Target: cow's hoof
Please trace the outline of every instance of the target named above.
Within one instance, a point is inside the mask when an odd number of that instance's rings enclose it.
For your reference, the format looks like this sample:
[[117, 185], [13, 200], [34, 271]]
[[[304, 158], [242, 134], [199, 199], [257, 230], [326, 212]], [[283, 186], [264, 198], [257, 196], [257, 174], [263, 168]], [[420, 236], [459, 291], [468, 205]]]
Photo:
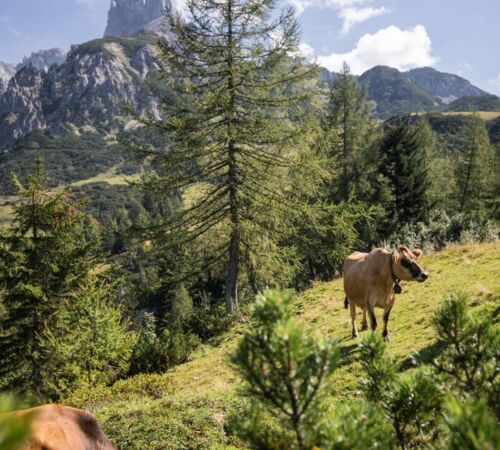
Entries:
[[358, 333], [356, 332], [352, 332], [352, 336], [351, 334], [352, 339], [355, 339], [359, 337]]
[[362, 323], [361, 330], [361, 331], [365, 331], [368, 330], [368, 324], [366, 323]]
[[389, 335], [383, 335], [383, 338], [385, 342], [390, 342], [390, 338]]

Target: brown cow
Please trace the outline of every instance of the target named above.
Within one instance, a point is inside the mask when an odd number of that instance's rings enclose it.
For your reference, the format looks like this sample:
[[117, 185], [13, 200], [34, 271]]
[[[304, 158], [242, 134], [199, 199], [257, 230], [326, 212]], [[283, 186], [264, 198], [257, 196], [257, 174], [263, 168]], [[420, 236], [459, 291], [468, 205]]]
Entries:
[[31, 435], [27, 442], [19, 450], [116, 450], [104, 433], [93, 415], [82, 410], [59, 405], [50, 404], [29, 409], [12, 412], [19, 417], [33, 414], [34, 418], [31, 427]]
[[384, 340], [389, 340], [387, 328], [390, 313], [395, 300], [395, 294], [401, 292], [400, 280], [424, 282], [430, 275], [417, 262], [423, 252], [418, 249], [411, 251], [406, 246], [400, 246], [396, 251], [390, 252], [381, 248], [374, 249], [369, 253], [356, 252], [347, 257], [344, 264], [344, 289], [347, 296], [344, 303], [346, 310], [349, 305], [352, 324], [352, 338], [358, 337], [355, 321], [357, 306], [363, 309], [362, 331], [368, 328], [366, 314], [370, 316], [371, 330], [376, 331], [377, 323], [374, 307], [384, 308], [383, 319], [384, 323], [383, 334]]

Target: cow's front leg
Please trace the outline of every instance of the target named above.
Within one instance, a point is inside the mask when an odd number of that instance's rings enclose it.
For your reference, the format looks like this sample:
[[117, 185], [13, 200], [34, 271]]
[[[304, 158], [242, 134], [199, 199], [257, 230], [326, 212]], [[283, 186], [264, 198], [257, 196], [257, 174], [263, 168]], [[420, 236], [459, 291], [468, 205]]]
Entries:
[[353, 301], [349, 300], [349, 306], [351, 319], [352, 329], [352, 338], [357, 338], [358, 336], [358, 332], [357, 332], [355, 320], [356, 316], [356, 307]]
[[396, 295], [392, 294], [387, 301], [384, 309], [383, 318], [384, 325], [383, 327], [383, 331], [382, 335], [385, 341], [390, 341], [389, 337], [387, 325], [388, 325], [389, 317], [395, 300], [395, 296]]
[[366, 305], [363, 309], [363, 316], [361, 328], [361, 331], [364, 331], [368, 329], [367, 314], [367, 308]]
[[377, 321], [374, 308], [376, 302], [374, 298], [368, 298], [366, 302], [366, 306], [368, 311], [368, 314], [370, 319], [371, 331], [375, 331], [377, 327]]

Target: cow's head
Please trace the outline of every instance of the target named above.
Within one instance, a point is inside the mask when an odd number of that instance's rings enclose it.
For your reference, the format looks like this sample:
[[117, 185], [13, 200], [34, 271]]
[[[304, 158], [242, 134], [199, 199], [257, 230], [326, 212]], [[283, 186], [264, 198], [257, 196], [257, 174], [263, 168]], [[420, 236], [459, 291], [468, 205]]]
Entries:
[[395, 276], [404, 281], [413, 281], [424, 282], [429, 277], [429, 273], [426, 271], [419, 265], [418, 260], [422, 255], [422, 251], [419, 249], [415, 249], [411, 252], [406, 246], [400, 246], [393, 254], [393, 269]]

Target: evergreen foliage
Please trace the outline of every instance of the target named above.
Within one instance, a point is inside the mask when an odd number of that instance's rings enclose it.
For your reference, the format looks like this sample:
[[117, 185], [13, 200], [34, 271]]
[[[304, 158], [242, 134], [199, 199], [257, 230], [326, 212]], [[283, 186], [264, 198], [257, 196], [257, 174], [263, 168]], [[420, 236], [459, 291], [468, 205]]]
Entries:
[[438, 336], [437, 344], [442, 350], [440, 357], [433, 361], [434, 368], [444, 377], [447, 389], [479, 398], [487, 392], [491, 408], [500, 420], [500, 369], [498, 365], [498, 359], [500, 355], [500, 337], [498, 333], [498, 327], [494, 325], [493, 319], [489, 314], [479, 318], [473, 318], [468, 311], [467, 304], [468, 295], [462, 293], [453, 293], [444, 299], [443, 305], [434, 318], [434, 323]]
[[42, 162], [38, 159], [25, 184], [14, 177], [20, 199], [15, 208], [15, 217], [11, 228], [0, 239], [0, 282], [4, 312], [0, 320], [0, 353], [2, 357], [0, 368], [1, 387], [9, 387], [18, 391], [31, 391], [37, 395], [44, 393], [47, 387], [46, 369], [51, 365], [43, 348], [45, 340], [44, 333], [54, 326], [55, 314], [62, 306], [66, 297], [88, 273], [90, 266], [89, 258], [92, 254], [96, 240], [91, 227], [85, 221], [85, 216], [80, 210], [80, 204], [71, 201], [66, 191], [55, 192], [47, 188]]
[[[257, 327], [245, 334], [233, 358], [247, 383], [245, 394], [252, 397], [253, 406], [249, 421], [239, 425], [243, 435], [254, 448], [279, 449], [307, 448], [358, 449], [464, 448], [481, 449], [496, 448], [500, 443], [498, 431], [498, 419], [494, 414], [498, 404], [496, 385], [498, 349], [496, 334], [490, 315], [477, 319], [470, 318], [465, 305], [467, 298], [458, 294], [451, 294], [437, 313], [434, 322], [439, 334], [435, 346], [446, 350], [434, 361], [433, 366], [422, 365], [409, 373], [401, 373], [401, 366], [387, 354], [387, 346], [378, 335], [370, 334], [360, 345], [360, 360], [365, 376], [359, 384], [366, 400], [360, 401], [353, 400], [341, 407], [324, 408], [321, 401], [322, 381], [340, 364], [340, 356], [335, 345], [306, 334], [294, 321], [289, 292], [269, 291], [257, 300], [254, 316]], [[471, 385], [462, 380], [464, 372], [478, 377]], [[303, 420], [293, 420], [301, 416], [293, 411], [303, 411]], [[454, 349], [447, 351], [447, 344]]]
[[45, 371], [45, 381], [49, 386], [51, 397], [56, 398], [66, 395], [83, 386], [92, 386], [98, 384], [110, 384], [127, 373], [131, 355], [136, 339], [135, 333], [130, 331], [128, 325], [123, 320], [122, 309], [116, 300], [116, 288], [104, 280], [100, 280], [94, 276], [83, 281], [78, 289], [72, 293], [63, 308], [57, 312], [56, 329], [48, 329], [45, 333], [46, 342], [43, 350], [50, 361], [50, 370]]
[[456, 174], [458, 191], [457, 193], [459, 208], [459, 212], [469, 212], [477, 211], [484, 206], [484, 201], [492, 191], [492, 169], [495, 162], [493, 152], [489, 140], [488, 134], [483, 121], [477, 113], [473, 113], [467, 121], [462, 131], [462, 138], [463, 151], [460, 155]]
[[[291, 305], [292, 295], [288, 292], [268, 291], [257, 299], [254, 312], [254, 318], [258, 324], [257, 330], [245, 334], [234, 357], [234, 361], [247, 382], [246, 391], [249, 396], [265, 405], [267, 409], [280, 418], [285, 426], [294, 434], [293, 441], [288, 441], [282, 448], [310, 449], [317, 439], [316, 431], [314, 425], [317, 420], [320, 409], [321, 388], [325, 380], [339, 364], [339, 349], [332, 339], [322, 339], [306, 334], [304, 329], [294, 320]], [[265, 437], [259, 431], [259, 420], [257, 416], [253, 423], [254, 440], [260, 440]]]
[[364, 150], [368, 148], [373, 135], [371, 116], [371, 109], [366, 99], [366, 93], [361, 88], [357, 80], [352, 74], [348, 65], [344, 63], [342, 69], [338, 74], [332, 85], [323, 126], [327, 135], [330, 156], [335, 159], [339, 170], [333, 180], [331, 198], [337, 203], [342, 200], [347, 200], [352, 196], [359, 195], [360, 187], [364, 173]]
[[386, 205], [386, 221], [383, 232], [389, 235], [399, 227], [405, 224], [426, 221], [429, 212], [428, 191], [430, 184], [427, 161], [429, 141], [429, 129], [423, 120], [418, 120], [417, 124], [412, 124], [410, 117], [397, 119], [395, 123], [386, 125], [380, 146], [380, 159], [379, 168], [380, 172], [387, 181], [387, 187], [392, 195], [393, 200]]
[[301, 131], [297, 126], [303, 94], [299, 89], [308, 72], [298, 59], [291, 59], [289, 55], [296, 50], [298, 42], [297, 25], [291, 8], [275, 15], [276, 0], [228, 0], [221, 2], [213, 0], [189, 0], [186, 5], [192, 20], [187, 23], [172, 15], [167, 15], [177, 38], [170, 43], [162, 40], [159, 45], [160, 59], [165, 82], [171, 95], [163, 99], [164, 121], [149, 117], [144, 121], [165, 135], [170, 143], [164, 151], [141, 147], [146, 154], [153, 154], [162, 163], [160, 172], [146, 183], [147, 187], [170, 194], [199, 186], [198, 194], [193, 203], [183, 208], [163, 222], [162, 235], [179, 246], [203, 237], [214, 243], [209, 254], [204, 248], [198, 248], [198, 263], [193, 262], [190, 267], [198, 273], [224, 260], [226, 306], [229, 313], [238, 308], [238, 283], [242, 266], [252, 273], [251, 261], [259, 256], [273, 254], [259, 251], [261, 247], [273, 242], [279, 229], [273, 223], [275, 205], [283, 200], [280, 184], [289, 155], [283, 144], [290, 144]]

